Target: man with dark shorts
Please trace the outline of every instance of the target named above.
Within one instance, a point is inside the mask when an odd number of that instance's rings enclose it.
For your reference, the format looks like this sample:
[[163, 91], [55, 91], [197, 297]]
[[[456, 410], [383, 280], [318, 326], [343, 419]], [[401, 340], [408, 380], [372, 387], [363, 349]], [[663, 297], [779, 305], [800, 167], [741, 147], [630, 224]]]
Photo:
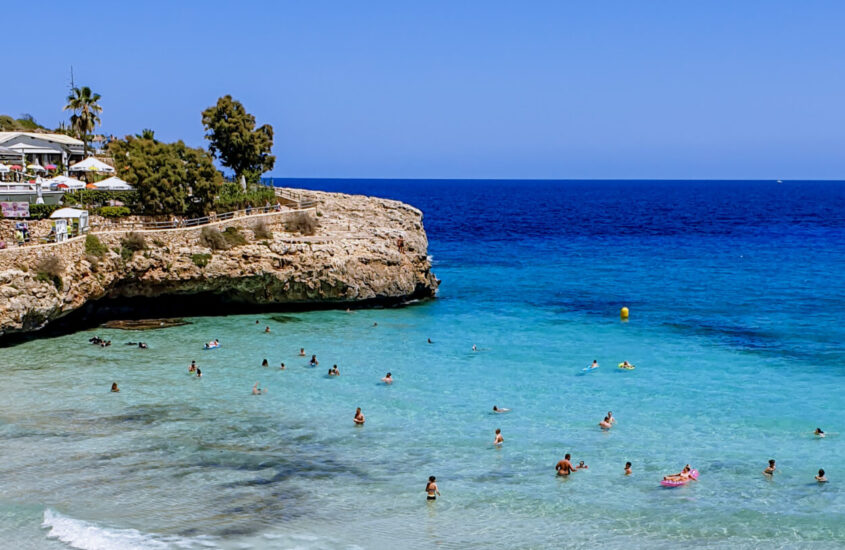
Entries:
[[564, 459], [558, 462], [555, 468], [558, 474], [556, 475], [567, 476], [576, 471], [576, 468], [572, 465], [570, 461], [571, 455], [567, 453]]

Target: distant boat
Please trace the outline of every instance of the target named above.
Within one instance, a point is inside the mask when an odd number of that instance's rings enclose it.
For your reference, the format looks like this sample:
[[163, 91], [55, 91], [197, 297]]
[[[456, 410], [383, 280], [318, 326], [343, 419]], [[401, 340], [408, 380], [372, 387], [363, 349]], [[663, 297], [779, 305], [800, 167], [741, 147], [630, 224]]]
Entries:
[[780, 179], [775, 182], [778, 184], [784, 183], [782, 181], [782, 180], [780, 180]]

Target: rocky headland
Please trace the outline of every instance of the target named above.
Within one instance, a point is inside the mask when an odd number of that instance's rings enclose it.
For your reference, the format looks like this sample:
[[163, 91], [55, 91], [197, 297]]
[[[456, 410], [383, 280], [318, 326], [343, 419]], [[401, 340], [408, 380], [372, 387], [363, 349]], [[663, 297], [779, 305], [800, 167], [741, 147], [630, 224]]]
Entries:
[[233, 218], [199, 227], [140, 231], [94, 229], [95, 241], [81, 237], [62, 243], [0, 249], [0, 342], [46, 329], [68, 330], [113, 319], [232, 313], [240, 312], [395, 305], [434, 296], [438, 283], [431, 270], [422, 212], [401, 202], [361, 196], [304, 191], [314, 207]]

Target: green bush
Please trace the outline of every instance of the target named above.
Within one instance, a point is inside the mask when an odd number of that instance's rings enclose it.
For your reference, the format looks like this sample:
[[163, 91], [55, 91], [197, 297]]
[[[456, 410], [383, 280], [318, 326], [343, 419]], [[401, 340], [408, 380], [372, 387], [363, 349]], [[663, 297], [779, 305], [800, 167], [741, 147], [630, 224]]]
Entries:
[[30, 212], [30, 219], [43, 219], [47, 218], [55, 211], [61, 207], [61, 205], [35, 204], [31, 204], [29, 208]]
[[234, 226], [230, 226], [225, 229], [222, 234], [228, 244], [230, 248], [246, 244], [247, 240], [245, 236], [240, 232], [240, 228]]
[[85, 250], [87, 254], [95, 256], [98, 258], [102, 258], [108, 250], [106, 246], [101, 242], [97, 236], [92, 234], [87, 234], [85, 242]]
[[191, 258], [194, 264], [201, 268], [205, 267], [209, 262], [212, 256], [211, 254], [191, 254]]
[[217, 212], [221, 213], [244, 209], [249, 206], [254, 207], [262, 207], [267, 205], [267, 203], [276, 204], [275, 190], [270, 187], [258, 185], [252, 185], [248, 187], [247, 191], [244, 191], [239, 184], [230, 182], [222, 185], [218, 194], [215, 200], [214, 207]]
[[121, 246], [120, 253], [124, 261], [128, 261], [133, 257], [135, 252], [143, 250], [147, 248], [146, 242], [144, 236], [140, 233], [134, 231], [127, 234], [126, 237], [121, 240]]
[[103, 206], [95, 210], [95, 214], [99, 215], [105, 218], [113, 219], [125, 217], [131, 215], [131, 211], [128, 207], [122, 206]]
[[217, 228], [207, 226], [202, 228], [199, 241], [201, 245], [209, 248], [213, 250], [227, 250], [230, 246], [227, 240]]
[[107, 191], [92, 189], [82, 189], [64, 193], [62, 201], [64, 205], [77, 205], [95, 207], [106, 206], [110, 201], [117, 200], [132, 208], [137, 202], [137, 191]]

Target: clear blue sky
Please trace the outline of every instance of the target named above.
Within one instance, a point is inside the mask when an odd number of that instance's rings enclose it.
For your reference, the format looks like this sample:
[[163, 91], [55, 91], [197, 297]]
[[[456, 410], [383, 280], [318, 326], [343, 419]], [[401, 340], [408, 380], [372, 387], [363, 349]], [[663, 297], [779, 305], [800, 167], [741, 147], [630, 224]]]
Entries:
[[461, 2], [341, 1], [340, 2], [120, 2], [79, 5], [47, 1], [15, 3], [0, 38], [6, 60], [0, 91], [0, 113], [30, 113], [47, 126], [59, 124], [72, 64], [77, 82], [103, 94], [103, 132], [123, 135], [149, 127], [162, 139], [204, 145], [200, 111], [229, 92], [259, 119], [275, 126], [276, 177], [716, 178], [845, 179], [845, 1], [739, 1]]

